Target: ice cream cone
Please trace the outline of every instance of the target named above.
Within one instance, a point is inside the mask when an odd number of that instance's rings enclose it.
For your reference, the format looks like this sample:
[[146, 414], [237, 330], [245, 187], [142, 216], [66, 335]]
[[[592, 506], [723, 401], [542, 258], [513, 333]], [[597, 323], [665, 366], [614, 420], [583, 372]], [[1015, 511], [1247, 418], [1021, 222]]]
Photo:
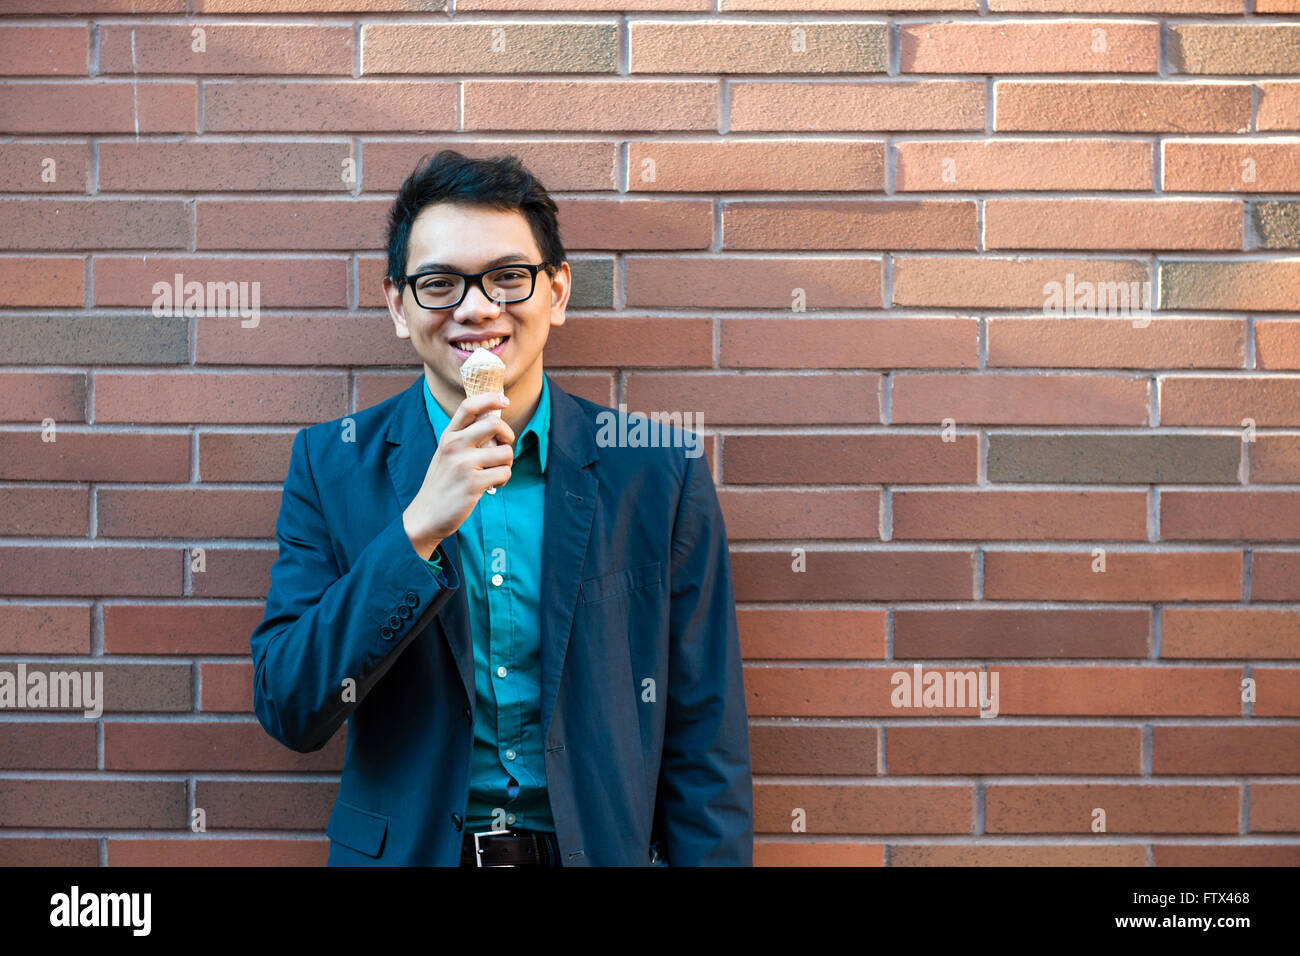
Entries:
[[[462, 382], [467, 398], [484, 393], [503, 393], [506, 370], [504, 362], [496, 355], [485, 348], [476, 348], [460, 367]], [[500, 418], [500, 409], [493, 409], [486, 413]], [[498, 444], [497, 439], [491, 438], [484, 444]]]

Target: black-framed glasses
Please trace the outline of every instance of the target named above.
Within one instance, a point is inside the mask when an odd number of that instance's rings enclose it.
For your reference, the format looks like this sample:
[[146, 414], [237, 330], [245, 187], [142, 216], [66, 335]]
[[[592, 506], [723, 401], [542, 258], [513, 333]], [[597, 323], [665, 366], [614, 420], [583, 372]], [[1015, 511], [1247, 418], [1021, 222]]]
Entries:
[[549, 264], [544, 261], [538, 264], [516, 263], [500, 266], [471, 275], [448, 271], [428, 271], [405, 276], [404, 280], [410, 285], [417, 304], [423, 309], [436, 310], [455, 308], [463, 299], [471, 283], [476, 284], [486, 296], [501, 305], [525, 301], [534, 293], [537, 273]]

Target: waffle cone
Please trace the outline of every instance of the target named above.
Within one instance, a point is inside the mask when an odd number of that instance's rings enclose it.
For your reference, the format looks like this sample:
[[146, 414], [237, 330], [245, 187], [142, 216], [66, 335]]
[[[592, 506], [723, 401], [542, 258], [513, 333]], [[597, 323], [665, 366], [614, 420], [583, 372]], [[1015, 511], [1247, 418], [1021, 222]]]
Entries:
[[505, 368], [477, 367], [467, 368], [463, 365], [461, 369], [463, 387], [468, 398], [485, 393], [499, 393], [504, 391]]

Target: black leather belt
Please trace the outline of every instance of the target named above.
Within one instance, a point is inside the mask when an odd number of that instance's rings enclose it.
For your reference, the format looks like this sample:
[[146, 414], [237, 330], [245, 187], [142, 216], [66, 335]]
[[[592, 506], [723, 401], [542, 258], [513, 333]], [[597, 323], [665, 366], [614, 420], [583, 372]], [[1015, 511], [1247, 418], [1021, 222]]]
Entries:
[[461, 866], [558, 866], [558, 853], [553, 854], [555, 834], [516, 828], [500, 830], [489, 830], [465, 834], [462, 843]]

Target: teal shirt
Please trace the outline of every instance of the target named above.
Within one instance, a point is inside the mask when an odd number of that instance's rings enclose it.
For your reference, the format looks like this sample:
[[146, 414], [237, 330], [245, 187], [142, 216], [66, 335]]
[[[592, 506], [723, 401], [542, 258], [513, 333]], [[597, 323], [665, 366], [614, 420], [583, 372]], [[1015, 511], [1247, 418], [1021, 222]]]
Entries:
[[[473, 641], [476, 699], [470, 788], [464, 832], [490, 829], [494, 824], [493, 809], [505, 811], [503, 826], [555, 832], [548, 799], [540, 709], [540, 594], [546, 464], [550, 417], [549, 385], [544, 378], [538, 406], [522, 433], [516, 435], [515, 454], [508, 483], [494, 492], [485, 492], [457, 533]], [[432, 395], [425, 379], [423, 396], [436, 437], [440, 438], [451, 420]], [[435, 572], [441, 573], [441, 556], [436, 552], [428, 563]]]

